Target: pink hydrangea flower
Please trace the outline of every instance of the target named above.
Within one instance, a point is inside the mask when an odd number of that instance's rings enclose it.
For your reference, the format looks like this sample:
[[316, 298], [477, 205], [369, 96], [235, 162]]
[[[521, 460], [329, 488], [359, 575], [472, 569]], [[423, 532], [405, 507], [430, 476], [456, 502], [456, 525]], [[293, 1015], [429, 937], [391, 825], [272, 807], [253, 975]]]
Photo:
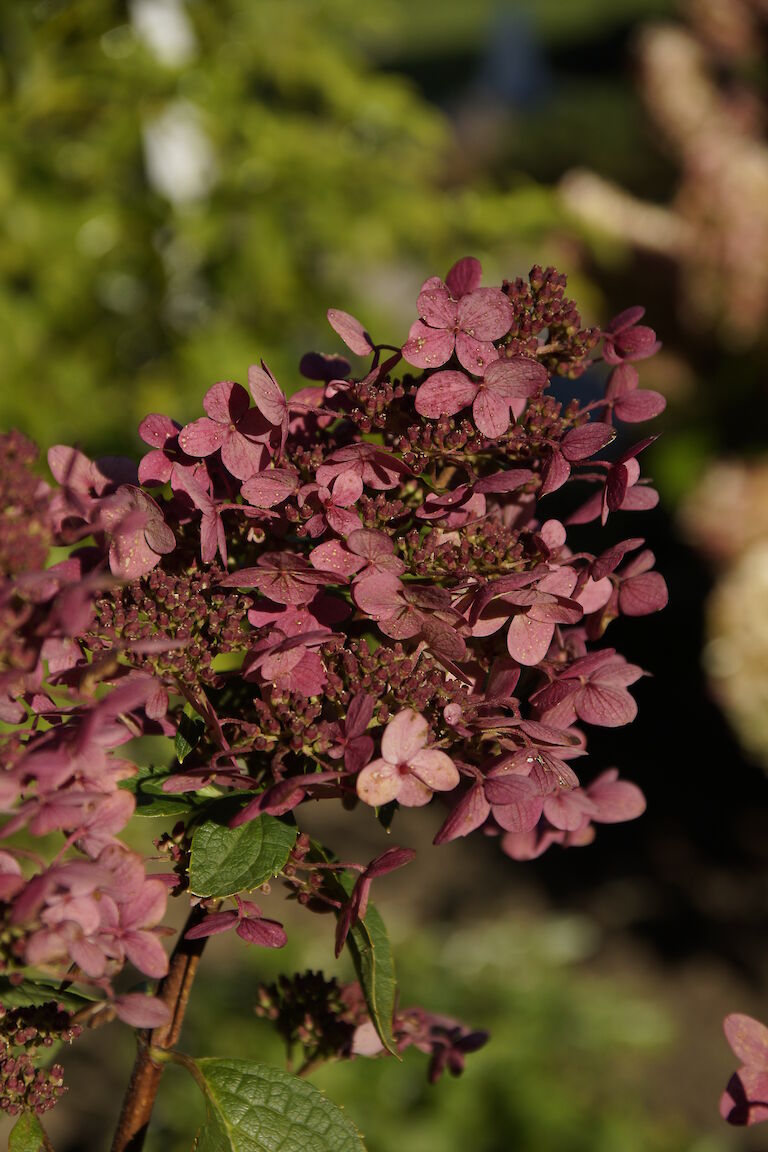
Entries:
[[435, 368], [447, 362], [455, 350], [460, 363], [471, 373], [480, 374], [499, 355], [492, 342], [505, 336], [511, 326], [512, 311], [509, 299], [497, 288], [477, 288], [456, 298], [452, 294], [450, 287], [438, 277], [432, 277], [423, 284], [417, 303], [420, 319], [411, 327], [408, 340], [402, 348], [403, 358], [412, 366], [424, 368]]
[[444, 415], [452, 415], [472, 403], [475, 425], [488, 438], [498, 438], [508, 429], [511, 418], [511, 409], [515, 401], [525, 400], [540, 391], [547, 383], [546, 369], [538, 362], [522, 356], [509, 359], [494, 359], [484, 370], [475, 366], [474, 373], [483, 373], [481, 380], [472, 380], [460, 371], [444, 371], [431, 374], [418, 390], [415, 402], [416, 411], [426, 417], [436, 419]]
[[429, 727], [425, 717], [410, 709], [406, 709], [395, 716], [387, 725], [382, 737], [381, 758], [371, 762], [358, 774], [356, 786], [358, 795], [364, 802], [377, 807], [396, 799], [405, 807], [420, 806], [428, 803], [435, 791], [451, 791], [459, 782], [459, 773], [452, 761], [446, 754], [435, 748], [428, 748]]
[[248, 394], [242, 386], [232, 381], [224, 381], [213, 385], [204, 398], [203, 403], [207, 415], [185, 426], [178, 435], [178, 442], [184, 453], [191, 457], [206, 457], [220, 449], [222, 462], [229, 473], [238, 479], [245, 480], [260, 470], [265, 463], [267, 454], [264, 441], [268, 426], [259, 411], [251, 409]]

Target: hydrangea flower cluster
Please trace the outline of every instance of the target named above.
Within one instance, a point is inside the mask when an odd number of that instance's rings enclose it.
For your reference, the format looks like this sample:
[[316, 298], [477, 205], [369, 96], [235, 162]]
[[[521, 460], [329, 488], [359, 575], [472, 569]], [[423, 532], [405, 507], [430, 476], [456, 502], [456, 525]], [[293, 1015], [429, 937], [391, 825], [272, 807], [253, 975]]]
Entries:
[[[305, 356], [300, 370], [311, 383], [288, 395], [265, 365], [250, 367], [246, 388], [230, 380], [214, 384], [202, 401], [206, 415], [185, 425], [152, 413], [138, 429], [149, 449], [138, 465], [115, 457], [91, 461], [76, 449], [56, 446], [48, 454], [54, 489], [34, 477], [32, 447], [15, 433], [3, 438], [0, 603], [3, 849], [0, 853], [0, 968], [10, 986], [31, 971], [86, 989], [89, 998], [77, 1016], [92, 1023], [118, 1016], [137, 1028], [163, 1029], [173, 1004], [115, 983], [126, 963], [153, 981], [169, 972], [162, 927], [168, 895], [189, 894], [193, 914], [180, 946], [232, 928], [246, 943], [279, 948], [286, 932], [247, 896], [275, 874], [306, 908], [336, 911], [338, 950], [366, 920], [371, 881], [410, 862], [413, 852], [395, 847], [366, 866], [341, 860], [301, 832], [301, 805], [320, 798], [364, 805], [390, 826], [398, 806], [439, 806], [437, 844], [475, 833], [496, 837], [507, 856], [526, 861], [551, 847], [588, 844], [597, 825], [635, 818], [645, 808], [641, 791], [611, 770], [577, 775], [573, 763], [586, 757], [588, 728], [627, 725], [637, 710], [630, 688], [644, 673], [602, 641], [612, 619], [654, 613], [666, 604], [666, 587], [642, 538], [618, 533], [597, 555], [583, 550], [580, 525], [654, 507], [658, 495], [642, 476], [638, 456], [653, 438], [625, 443], [626, 426], [658, 415], [665, 401], [639, 386], [636, 365], [659, 347], [637, 307], [624, 312], [603, 331], [584, 328], [559, 272], [534, 268], [529, 277], [483, 288], [479, 261], [467, 257], [422, 286], [413, 326], [401, 347], [377, 343], [357, 319], [333, 309], [328, 320], [351, 353], [368, 361], [358, 374], [340, 354]], [[456, 1071], [477, 1034], [413, 1011], [396, 1026], [377, 1017], [363, 978], [360, 991], [381, 1048], [413, 1042]], [[176, 825], [157, 839], [158, 858], [147, 862], [119, 839], [133, 814], [176, 817]], [[256, 830], [273, 853], [269, 865], [225, 881], [221, 872], [231, 838], [246, 840]], [[609, 366], [600, 397], [587, 404], [557, 398], [549, 381], [578, 379], [601, 356]], [[164, 767], [137, 766], [134, 739], [149, 735], [173, 737], [176, 757]], [[53, 857], [18, 847], [21, 832], [28, 838], [59, 837]], [[586, 499], [569, 499], [577, 481], [590, 489]], [[45, 567], [52, 545], [62, 558]]]

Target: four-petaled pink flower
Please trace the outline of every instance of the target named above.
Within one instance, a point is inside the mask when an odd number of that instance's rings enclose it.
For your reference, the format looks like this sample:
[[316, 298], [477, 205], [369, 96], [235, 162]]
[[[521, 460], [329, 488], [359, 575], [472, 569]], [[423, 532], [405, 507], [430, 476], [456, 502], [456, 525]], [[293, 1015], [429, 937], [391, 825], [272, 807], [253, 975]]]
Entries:
[[182, 450], [190, 457], [206, 457], [220, 449], [223, 466], [235, 478], [245, 480], [260, 470], [266, 461], [265, 433], [269, 434], [269, 426], [259, 411], [250, 408], [249, 395], [242, 386], [232, 381], [224, 381], [213, 385], [204, 398], [203, 405], [208, 415], [185, 426], [178, 435], [178, 442]]
[[437, 748], [428, 748], [429, 726], [425, 717], [409, 708], [397, 714], [386, 726], [381, 743], [382, 757], [368, 764], [357, 776], [356, 786], [358, 795], [364, 802], [377, 807], [396, 799], [407, 808], [428, 804], [434, 791], [451, 791], [459, 782], [459, 773], [451, 759]]
[[644, 675], [640, 667], [629, 663], [611, 647], [578, 659], [554, 680], [531, 697], [531, 701], [540, 712], [544, 723], [566, 728], [580, 720], [604, 727], [615, 727], [630, 723], [637, 715], [637, 705], [626, 689]]
[[161, 556], [172, 552], [177, 544], [172, 530], [167, 524], [159, 505], [144, 491], [132, 485], [122, 485], [115, 494], [102, 502], [100, 510], [101, 524], [111, 536], [109, 555], [110, 568], [113, 574], [127, 580], [135, 580], [151, 571], [160, 562]]
[[241, 569], [225, 576], [220, 582], [222, 586], [242, 588], [257, 588], [267, 597], [280, 604], [306, 605], [312, 600], [320, 586], [327, 583], [346, 583], [346, 578], [340, 574], [316, 570], [301, 556], [286, 552], [263, 553], [258, 559], [256, 567]]
[[[511, 409], [516, 401], [528, 398], [540, 391], [547, 383], [547, 370], [537, 361], [522, 356], [509, 359], [495, 359], [485, 370], [482, 379], [472, 380], [460, 371], [444, 371], [431, 374], [418, 390], [415, 401], [416, 410], [423, 416], [435, 419], [445, 415], [453, 415], [471, 403], [473, 408], [473, 417], [478, 430], [490, 438], [498, 438], [508, 429], [511, 419]], [[475, 368], [478, 375], [483, 370]]]
[[646, 312], [642, 306], [634, 306], [623, 311], [611, 320], [603, 330], [603, 355], [606, 362], [612, 364], [619, 364], [625, 361], [634, 361], [648, 358], [655, 354], [661, 346], [653, 329], [637, 324]]
[[720, 1114], [731, 1124], [741, 1126], [751, 1125], [768, 1120], [768, 1027], [746, 1014], [731, 1014], [724, 1020], [724, 1030], [728, 1041], [734, 1053], [742, 1062], [742, 1066], [733, 1074], [720, 1100]]
[[512, 308], [506, 295], [497, 288], [477, 288], [463, 294], [457, 299], [453, 296], [450, 287], [438, 277], [432, 277], [423, 284], [417, 304], [420, 319], [411, 326], [408, 340], [402, 348], [402, 354], [407, 363], [420, 368], [435, 368], [447, 362], [455, 350], [460, 363], [471, 373], [478, 375], [499, 356], [493, 342], [508, 334], [512, 321]]
[[316, 479], [318, 484], [328, 487], [334, 478], [348, 472], [358, 474], [364, 485], [375, 490], [384, 491], [395, 487], [412, 474], [411, 469], [399, 459], [384, 449], [369, 443], [360, 443], [345, 446], [331, 453], [316, 470]]

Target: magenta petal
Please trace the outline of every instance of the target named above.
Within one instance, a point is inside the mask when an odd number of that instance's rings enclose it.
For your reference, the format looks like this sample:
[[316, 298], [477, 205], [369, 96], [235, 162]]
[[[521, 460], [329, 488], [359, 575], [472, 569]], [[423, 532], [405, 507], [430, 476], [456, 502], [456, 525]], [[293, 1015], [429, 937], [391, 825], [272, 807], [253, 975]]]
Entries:
[[571, 462], [583, 460], [592, 456], [612, 441], [616, 434], [614, 428], [609, 424], [593, 421], [567, 433], [560, 445], [560, 449], [564, 457]]
[[484, 823], [490, 812], [490, 805], [484, 794], [482, 785], [478, 784], [469, 789], [452, 811], [434, 838], [434, 844], [439, 845], [469, 834]]
[[352, 352], [359, 356], [366, 356], [375, 350], [370, 336], [359, 321], [348, 313], [338, 309], [328, 309], [327, 316], [329, 324]]
[[508, 429], [510, 422], [510, 416], [509, 403], [482, 387], [473, 401], [473, 417], [478, 430], [485, 436], [491, 439], [499, 438]]
[[[397, 847], [393, 847], [387, 850], [368, 865], [365, 872], [367, 878], [372, 879], [387, 874], [408, 864], [416, 857], [415, 850]], [[361, 910], [361, 915], [366, 914]]]
[[246, 480], [255, 475], [263, 465], [266, 452], [264, 445], [255, 443], [236, 430], [232, 430], [223, 441], [221, 447], [221, 458], [225, 468], [234, 477], [241, 480]]
[[493, 341], [505, 336], [509, 330], [512, 322], [512, 308], [506, 295], [498, 289], [490, 288], [480, 288], [462, 297], [458, 306], [458, 322], [460, 329], [468, 335], [481, 340]]
[[643, 389], [632, 392], [620, 398], [615, 402], [614, 409], [616, 416], [624, 422], [635, 423], [653, 419], [666, 409], [666, 398], [656, 391]]
[[417, 301], [418, 312], [422, 321], [431, 327], [437, 329], [452, 329], [456, 326], [458, 306], [444, 283], [434, 278], [423, 285]]
[[153, 1029], [161, 1026], [169, 1022], [171, 1015], [168, 1006], [156, 997], [150, 996], [143, 993], [128, 993], [115, 998], [114, 1006], [117, 1017], [131, 1027]]
[[508, 400], [529, 398], [546, 386], [548, 378], [547, 371], [539, 362], [523, 356], [518, 356], [511, 359], [496, 359], [485, 372], [485, 384], [496, 394]]
[[185, 939], [199, 939], [224, 932], [234, 927], [238, 921], [237, 913], [233, 910], [214, 913], [210, 913], [199, 923], [188, 930], [185, 934]]
[[429, 418], [436, 419], [444, 415], [453, 415], [472, 402], [478, 390], [478, 385], [461, 372], [455, 371], [441, 371], [433, 374], [420, 386], [416, 394], [415, 402], [416, 412]]
[[413, 366], [424, 368], [438, 367], [446, 362], [452, 354], [455, 346], [455, 338], [453, 332], [442, 329], [431, 328], [419, 320], [411, 326], [408, 341], [403, 345], [402, 354], [406, 362]]
[[[557, 448], [551, 448], [549, 455], [544, 467], [543, 475], [544, 481], [540, 490], [540, 496], [547, 495], [559, 489], [570, 477], [571, 468], [569, 463]], [[596, 515], [600, 512], [600, 497], [598, 496]]]
[[282, 925], [276, 921], [265, 919], [245, 918], [240, 921], [236, 930], [238, 936], [248, 943], [269, 948], [282, 948], [287, 942], [287, 935]]
[[179, 434], [179, 445], [187, 455], [195, 457], [205, 457], [217, 450], [221, 445], [229, 430], [227, 424], [219, 423], [207, 417], [202, 417], [183, 428]]
[[446, 277], [446, 284], [452, 295], [457, 300], [478, 288], [482, 278], [482, 268], [479, 260], [473, 257], [464, 257], [454, 264]]

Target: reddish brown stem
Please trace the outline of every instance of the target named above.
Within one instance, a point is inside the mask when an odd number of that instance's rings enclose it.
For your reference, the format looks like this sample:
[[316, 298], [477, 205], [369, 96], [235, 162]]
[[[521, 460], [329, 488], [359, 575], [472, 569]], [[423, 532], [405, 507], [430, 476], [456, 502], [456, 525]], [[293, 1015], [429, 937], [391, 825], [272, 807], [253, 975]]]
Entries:
[[171, 1017], [169, 1023], [155, 1029], [141, 1032], [138, 1038], [138, 1051], [124, 1099], [112, 1146], [112, 1152], [141, 1152], [147, 1131], [164, 1066], [155, 1062], [150, 1055], [150, 1049], [170, 1050], [178, 1040], [197, 968], [205, 943], [205, 938], [189, 940], [185, 938], [188, 930], [200, 922], [205, 914], [200, 908], [193, 908], [177, 941], [170, 959], [168, 973], [159, 986], [158, 996], [170, 1009]]

